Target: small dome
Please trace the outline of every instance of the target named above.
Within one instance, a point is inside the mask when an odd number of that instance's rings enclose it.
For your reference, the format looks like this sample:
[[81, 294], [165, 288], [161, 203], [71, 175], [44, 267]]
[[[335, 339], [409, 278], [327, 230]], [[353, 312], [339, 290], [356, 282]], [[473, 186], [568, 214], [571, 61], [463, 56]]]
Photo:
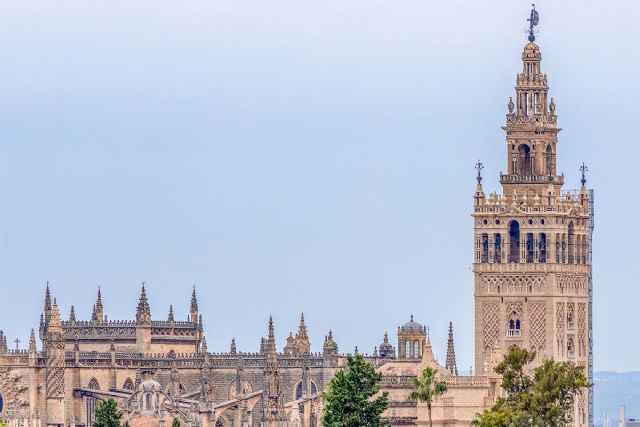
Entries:
[[162, 387], [161, 387], [160, 383], [152, 379], [148, 379], [140, 383], [139, 388], [140, 391], [151, 391], [158, 392], [160, 391]]
[[539, 46], [536, 43], [530, 42], [526, 44], [524, 48], [525, 51], [531, 51], [533, 52], [538, 51], [540, 50]]
[[413, 316], [412, 314], [410, 320], [410, 321], [402, 325], [400, 329], [401, 332], [425, 332], [426, 328], [422, 325], [421, 324], [414, 321]]

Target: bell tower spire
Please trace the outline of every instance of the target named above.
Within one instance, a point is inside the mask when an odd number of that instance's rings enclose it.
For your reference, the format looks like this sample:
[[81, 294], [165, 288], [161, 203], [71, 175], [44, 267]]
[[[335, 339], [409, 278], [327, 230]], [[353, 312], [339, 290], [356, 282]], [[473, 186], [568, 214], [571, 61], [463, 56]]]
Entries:
[[547, 75], [542, 72], [541, 65], [542, 56], [540, 48], [535, 42], [535, 28], [539, 22], [539, 16], [534, 5], [529, 18], [529, 41], [524, 47], [522, 55], [522, 71], [516, 75], [515, 99], [509, 98], [506, 124], [503, 128], [506, 132], [507, 157], [506, 174], [500, 174], [500, 181], [506, 194], [510, 195], [515, 190], [518, 195], [531, 189], [542, 198], [547, 192], [550, 183], [557, 194], [564, 182], [564, 177], [556, 174], [557, 133], [561, 130], [557, 125], [554, 100], [549, 98], [549, 89]]

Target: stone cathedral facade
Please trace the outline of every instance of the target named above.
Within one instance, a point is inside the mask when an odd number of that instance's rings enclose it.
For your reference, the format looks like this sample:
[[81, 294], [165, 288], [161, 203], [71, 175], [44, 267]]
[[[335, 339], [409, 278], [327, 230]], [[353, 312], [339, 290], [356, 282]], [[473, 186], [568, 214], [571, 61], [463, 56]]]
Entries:
[[[584, 169], [581, 189], [574, 192], [564, 190], [564, 175], [557, 173], [558, 128], [554, 100], [548, 96], [547, 76], [541, 72], [541, 50], [532, 40], [523, 48], [521, 72], [517, 74], [515, 100], [509, 99], [506, 126], [506, 174], [500, 174], [501, 193], [484, 194], [479, 162], [477, 184], [473, 200], [473, 262], [475, 309], [475, 375], [459, 373], [456, 361], [452, 323], [442, 364], [435, 356], [426, 326], [413, 319], [398, 327], [395, 347], [387, 334], [367, 359], [382, 375], [382, 389], [391, 395], [386, 415], [393, 426], [428, 425], [427, 405], [407, 400], [415, 378], [426, 366], [436, 368], [441, 379], [449, 384], [448, 392], [433, 401], [433, 421], [436, 426], [469, 426], [476, 413], [491, 406], [501, 394], [500, 379], [492, 370], [512, 345], [537, 351], [538, 362], [545, 358], [574, 361], [588, 369], [590, 361], [590, 321], [592, 194], [585, 188]], [[314, 354], [303, 315], [297, 331], [278, 346], [275, 327], [270, 318], [258, 353], [242, 352], [233, 340], [225, 353], [209, 352], [195, 290], [191, 294], [188, 321], [177, 321], [171, 306], [165, 316], [154, 317], [143, 283], [133, 320], [108, 320], [99, 289], [90, 321], [77, 319], [73, 308], [63, 317], [47, 284], [38, 333], [32, 330], [28, 349], [10, 349], [6, 338], [0, 330], [0, 419], [15, 427], [91, 427], [97, 402], [107, 398], [115, 399], [131, 427], [168, 426], [175, 416], [187, 427], [315, 427], [321, 425], [323, 406], [322, 392], [336, 372], [346, 366], [346, 358], [328, 330], [321, 351]], [[586, 392], [575, 402], [574, 426], [589, 426], [589, 400]]]

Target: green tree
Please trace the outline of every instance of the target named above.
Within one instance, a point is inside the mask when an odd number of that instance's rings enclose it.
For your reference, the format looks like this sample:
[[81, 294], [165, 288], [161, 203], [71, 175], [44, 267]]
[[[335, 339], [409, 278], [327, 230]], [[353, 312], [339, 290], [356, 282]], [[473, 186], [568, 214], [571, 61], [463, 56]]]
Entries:
[[409, 394], [408, 399], [422, 402], [426, 402], [428, 410], [429, 420], [429, 425], [432, 426], [432, 402], [434, 398], [444, 393], [447, 389], [447, 383], [442, 381], [437, 381], [436, 375], [438, 370], [428, 367], [422, 371], [421, 375], [414, 379], [414, 383], [415, 389]]
[[180, 427], [181, 425], [180, 420], [176, 417], [174, 417], [172, 423], [172, 427]]
[[92, 427], [120, 427], [120, 421], [122, 417], [123, 413], [117, 409], [116, 400], [109, 398], [98, 403], [95, 409], [95, 420]]
[[502, 386], [506, 393], [506, 397], [497, 399], [496, 403], [493, 407], [478, 414], [473, 424], [482, 427], [512, 427], [517, 426], [554, 427], [564, 427], [570, 425], [575, 397], [582, 394], [583, 390], [590, 386], [584, 373], [584, 368], [571, 362], [556, 362], [550, 359], [545, 360], [542, 364], [533, 370], [533, 378], [528, 374], [526, 367], [535, 359], [535, 353], [519, 348], [514, 348], [506, 355], [504, 360], [494, 370], [503, 376]]
[[372, 398], [378, 394], [380, 389], [379, 385], [382, 375], [376, 371], [372, 365], [365, 361], [361, 355], [347, 355], [348, 364], [346, 371], [339, 371], [329, 382], [327, 392], [325, 393], [326, 403], [323, 419], [323, 427], [374, 427], [389, 426], [388, 421], [380, 415], [388, 408], [388, 393], [386, 392], [374, 399]]

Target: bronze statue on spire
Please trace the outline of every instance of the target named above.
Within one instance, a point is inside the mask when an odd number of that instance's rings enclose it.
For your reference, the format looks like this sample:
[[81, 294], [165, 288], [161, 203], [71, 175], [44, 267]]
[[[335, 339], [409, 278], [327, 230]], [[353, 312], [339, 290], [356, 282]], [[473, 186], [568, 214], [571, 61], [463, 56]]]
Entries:
[[526, 20], [529, 22], [529, 33], [528, 40], [533, 43], [535, 40], [535, 32], [534, 27], [538, 26], [539, 20], [539, 15], [535, 8], [535, 4], [532, 4], [532, 9], [530, 13], [530, 17]]

